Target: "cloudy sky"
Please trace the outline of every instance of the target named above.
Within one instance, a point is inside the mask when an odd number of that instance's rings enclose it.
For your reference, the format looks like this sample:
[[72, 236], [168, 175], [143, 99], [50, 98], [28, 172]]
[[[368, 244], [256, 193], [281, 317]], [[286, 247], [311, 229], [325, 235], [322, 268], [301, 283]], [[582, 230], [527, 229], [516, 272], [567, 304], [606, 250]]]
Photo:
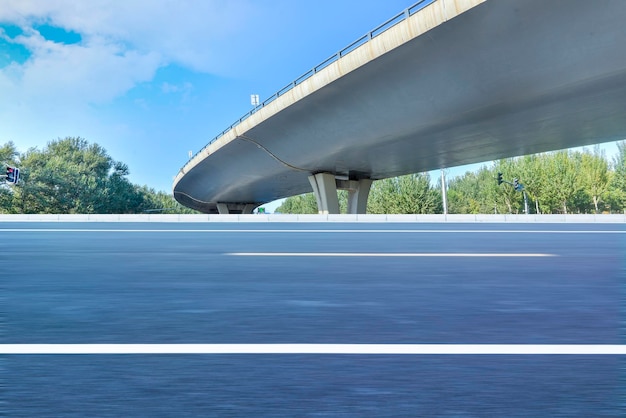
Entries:
[[0, 15], [0, 144], [13, 141], [22, 153], [31, 147], [43, 148], [51, 140], [68, 136], [79, 136], [103, 146], [112, 157], [129, 165], [132, 182], [170, 192], [173, 177], [188, 158], [188, 151], [196, 152], [212, 138], [251, 109], [250, 94], [255, 93], [263, 100], [381, 23], [413, 4], [417, 0], [317, 0], [313, 2], [280, 0], [1, 0]]
[[189, 151], [196, 152], [212, 138], [251, 109], [250, 94], [268, 97], [340, 49], [413, 3], [409, 0], [362, 1], [342, 0], [318, 0], [314, 3], [286, 0], [3, 0], [0, 9], [0, 143], [13, 141], [21, 152], [33, 146], [42, 148], [51, 140], [68, 136], [79, 136], [102, 145], [113, 158], [129, 165], [133, 182], [170, 192], [173, 177], [187, 160]]

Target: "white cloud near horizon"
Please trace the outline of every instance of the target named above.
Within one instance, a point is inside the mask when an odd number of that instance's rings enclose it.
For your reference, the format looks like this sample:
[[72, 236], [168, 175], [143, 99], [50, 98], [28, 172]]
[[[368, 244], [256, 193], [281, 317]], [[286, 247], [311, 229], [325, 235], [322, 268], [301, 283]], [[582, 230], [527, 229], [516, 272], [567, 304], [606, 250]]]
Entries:
[[[115, 126], [103, 116], [102, 109], [141, 84], [153, 82], [159, 69], [173, 65], [195, 73], [219, 73], [232, 64], [220, 61], [221, 51], [230, 46], [233, 39], [241, 39], [256, 6], [245, 0], [124, 0], [2, 0], [0, 11], [0, 38], [6, 42], [19, 44], [30, 53], [25, 61], [15, 61], [0, 69], [0, 142], [14, 141], [22, 151], [33, 146], [40, 146], [55, 138], [69, 135], [86, 137], [93, 141], [102, 141], [106, 137], [110, 147], [137, 137], [136, 132], [143, 128], [120, 121]], [[80, 42], [67, 44], [46, 39], [38, 30], [43, 24], [80, 35]], [[168, 83], [161, 80], [154, 90], [166, 94], [188, 94], [193, 86], [183, 80], [173, 80]], [[2, 30], [2, 25], [19, 27], [22, 33], [11, 38]], [[137, 98], [139, 102], [147, 103], [145, 98]]]

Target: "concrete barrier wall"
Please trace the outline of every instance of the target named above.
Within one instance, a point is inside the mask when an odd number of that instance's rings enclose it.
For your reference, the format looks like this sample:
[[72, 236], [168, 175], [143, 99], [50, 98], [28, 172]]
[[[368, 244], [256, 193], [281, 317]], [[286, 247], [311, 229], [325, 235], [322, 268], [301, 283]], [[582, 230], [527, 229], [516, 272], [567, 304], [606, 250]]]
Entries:
[[0, 222], [262, 222], [356, 222], [373, 223], [377, 222], [416, 223], [439, 223], [443, 222], [454, 223], [626, 223], [626, 214], [608, 215], [580, 215], [576, 214], [568, 215], [488, 215], [484, 214], [472, 215], [353, 215], [346, 214], [310, 215], [271, 214], [245, 215], [180, 215], [158, 214], [126, 215], [85, 214], [81, 215], [9, 215], [1, 214]]

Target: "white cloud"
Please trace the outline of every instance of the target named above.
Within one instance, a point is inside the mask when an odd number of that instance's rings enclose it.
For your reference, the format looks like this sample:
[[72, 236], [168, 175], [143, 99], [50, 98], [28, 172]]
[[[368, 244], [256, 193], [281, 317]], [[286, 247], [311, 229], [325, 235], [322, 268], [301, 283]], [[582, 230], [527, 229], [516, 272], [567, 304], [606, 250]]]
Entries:
[[150, 80], [162, 62], [161, 56], [156, 52], [143, 53], [135, 50], [125, 50], [118, 45], [94, 38], [86, 44], [63, 45], [47, 41], [37, 34], [24, 38], [24, 43], [34, 55], [22, 65], [13, 65], [0, 71], [0, 79], [4, 78], [5, 83], [9, 84], [18, 92], [22, 100], [35, 99], [63, 103], [100, 103], [109, 101], [127, 91], [137, 83]]
[[[96, 109], [124, 95], [138, 84], [152, 81], [158, 69], [173, 64], [198, 72], [211, 72], [223, 65], [217, 57], [217, 48], [222, 49], [247, 23], [247, 17], [254, 13], [247, 0], [90, 0], [86, 1], [66, 0], [1, 0], [0, 24], [16, 25], [22, 29], [22, 34], [11, 40], [24, 46], [31, 54], [25, 62], [11, 64], [0, 69], [0, 143], [13, 139], [21, 149], [31, 146], [37, 146], [58, 136], [79, 135], [96, 141], [108, 127], [100, 117]], [[35, 29], [42, 23], [80, 34], [81, 42], [72, 44], [57, 43], [46, 39]], [[169, 84], [162, 84], [156, 89], [164, 93], [179, 93], [182, 100], [192, 89], [192, 84], [173, 79]], [[144, 109], [149, 105], [143, 98], [135, 98]]]
[[158, 51], [165, 62], [172, 62], [197, 71], [211, 71], [213, 59], [210, 48], [217, 42], [223, 42], [248, 24], [248, 18], [253, 12], [253, 6], [246, 0], [93, 0], [86, 1], [66, 0], [4, 0], [0, 13], [0, 22], [10, 22], [27, 28], [31, 23], [46, 23], [79, 33], [89, 42], [94, 37], [100, 38], [112, 43], [120, 43], [143, 53]]
[[[23, 100], [34, 97], [86, 103], [104, 103], [122, 95], [138, 83], [150, 81], [159, 67], [174, 64], [201, 72], [209, 72], [220, 65], [211, 52], [213, 47], [237, 31], [245, 22], [246, 11], [251, 8], [241, 0], [121, 0], [4, 0], [0, 12], [0, 22], [21, 26], [24, 33], [13, 40], [27, 47], [32, 56], [22, 65], [13, 65], [0, 69], [0, 85], [14, 91]], [[80, 43], [67, 45], [46, 40], [33, 27], [43, 23], [79, 33], [83, 39]]]

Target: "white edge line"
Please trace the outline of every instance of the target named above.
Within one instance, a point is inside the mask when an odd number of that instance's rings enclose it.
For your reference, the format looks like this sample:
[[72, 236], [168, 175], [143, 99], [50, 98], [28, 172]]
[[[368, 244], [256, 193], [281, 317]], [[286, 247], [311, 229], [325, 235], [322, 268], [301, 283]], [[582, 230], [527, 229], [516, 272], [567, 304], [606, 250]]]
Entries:
[[303, 253], [292, 253], [278, 252], [274, 253], [266, 252], [253, 253], [239, 252], [233, 253], [225, 253], [225, 255], [234, 256], [255, 257], [555, 257], [558, 256], [554, 254], [534, 253]]
[[626, 355], [626, 345], [550, 344], [0, 344], [0, 355], [26, 355], [89, 354], [93, 355], [112, 354], [315, 354], [364, 355]]
[[286, 230], [276, 229], [70, 229], [66, 228], [62, 229], [46, 228], [0, 228], [0, 233], [5, 232], [73, 232], [78, 233], [82, 232], [123, 233], [410, 233], [426, 234], [431, 233], [504, 233], [514, 234], [518, 233], [525, 234], [626, 234], [626, 230], [595, 230], [597, 231], [583, 230], [579, 231], [573, 230], [547, 230], [543, 231], [539, 230], [388, 230], [347, 230], [343, 229], [332, 230], [284, 229]]

